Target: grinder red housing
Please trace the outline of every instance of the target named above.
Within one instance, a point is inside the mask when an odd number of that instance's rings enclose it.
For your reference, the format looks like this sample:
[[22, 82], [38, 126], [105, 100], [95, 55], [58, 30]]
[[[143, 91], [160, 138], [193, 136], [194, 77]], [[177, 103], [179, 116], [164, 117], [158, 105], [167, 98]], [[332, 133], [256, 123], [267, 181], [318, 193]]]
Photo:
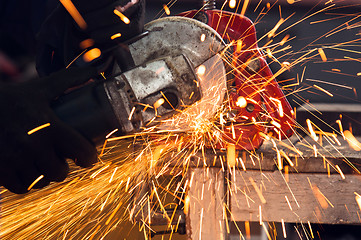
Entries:
[[178, 15], [196, 19], [207, 24], [217, 31], [227, 43], [232, 44], [230, 57], [228, 57], [228, 64], [231, 68], [228, 72], [231, 76], [228, 85], [228, 94], [229, 104], [227, 105], [228, 111], [228, 118], [221, 134], [222, 141], [218, 141], [215, 148], [224, 148], [229, 144], [234, 144], [236, 149], [251, 150], [257, 149], [262, 145], [265, 134], [272, 133], [273, 136], [281, 140], [291, 136], [293, 133], [294, 121], [294, 114], [291, 107], [267, 63], [257, 43], [256, 31], [254, 25], [251, 20], [246, 17], [239, 14], [213, 9], [196, 10], [188, 11]]

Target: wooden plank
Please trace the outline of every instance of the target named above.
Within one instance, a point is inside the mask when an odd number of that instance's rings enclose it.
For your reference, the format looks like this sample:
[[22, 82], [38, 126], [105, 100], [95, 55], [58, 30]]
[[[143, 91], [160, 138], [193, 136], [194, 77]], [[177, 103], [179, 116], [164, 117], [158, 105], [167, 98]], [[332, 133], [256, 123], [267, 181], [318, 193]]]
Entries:
[[[261, 221], [270, 221], [281, 222], [282, 218], [286, 222], [305, 222], [331, 224], [360, 224], [360, 209], [356, 201], [354, 192], [361, 194], [361, 176], [357, 175], [346, 175], [346, 179], [342, 179], [340, 175], [332, 175], [329, 177], [324, 174], [288, 174], [289, 181], [287, 184], [284, 177], [279, 171], [271, 172], [250, 171], [244, 172], [237, 171], [235, 178], [232, 183], [237, 187], [237, 192], [232, 188], [232, 196], [230, 206], [233, 216], [236, 221], [260, 221], [260, 206], [261, 208]], [[255, 189], [251, 182], [261, 190], [261, 196]], [[261, 201], [263, 195], [265, 203]], [[290, 203], [287, 203], [286, 197]]]
[[[322, 143], [316, 142], [309, 137], [305, 137], [300, 142], [296, 136], [281, 142], [275, 140], [276, 144], [278, 150], [282, 150], [291, 159], [295, 166], [290, 168], [290, 172], [319, 173], [325, 173], [338, 174], [335, 166], [338, 165], [345, 174], [360, 174], [359, 172], [361, 161], [361, 152], [358, 152], [349, 147], [348, 143], [340, 136], [336, 137], [338, 142], [332, 142], [329, 138], [323, 137]], [[243, 165], [248, 170], [260, 170], [273, 171], [277, 170], [277, 152], [273, 145], [272, 141], [265, 141], [262, 147], [256, 151], [251, 152], [241, 151], [237, 151], [237, 158], [242, 160], [243, 164], [238, 160], [236, 164], [238, 169], [242, 169]], [[200, 151], [190, 157], [189, 163], [187, 163], [190, 168], [215, 167], [219, 168], [226, 167], [226, 151], [219, 150], [215, 151], [211, 149], [205, 149], [204, 152]], [[175, 167], [184, 168], [184, 156], [189, 156], [186, 154], [178, 154], [175, 152], [170, 152], [161, 158], [165, 163], [159, 165], [167, 165], [167, 167]], [[295, 153], [296, 149], [303, 154], [302, 155]], [[357, 139], [361, 142], [361, 137]], [[287, 165], [287, 160], [283, 162]], [[313, 146], [318, 150], [316, 152]], [[328, 169], [327, 162], [330, 166]], [[293, 150], [289, 149], [293, 147]]]
[[224, 177], [223, 172], [219, 169], [214, 168], [206, 169], [197, 168], [192, 170], [189, 176], [190, 184], [188, 194], [190, 200], [189, 209], [189, 213], [186, 219], [186, 227], [188, 239], [197, 240], [210, 240], [214, 239], [221, 240], [226, 240], [226, 228], [223, 211], [225, 198], [224, 189]]

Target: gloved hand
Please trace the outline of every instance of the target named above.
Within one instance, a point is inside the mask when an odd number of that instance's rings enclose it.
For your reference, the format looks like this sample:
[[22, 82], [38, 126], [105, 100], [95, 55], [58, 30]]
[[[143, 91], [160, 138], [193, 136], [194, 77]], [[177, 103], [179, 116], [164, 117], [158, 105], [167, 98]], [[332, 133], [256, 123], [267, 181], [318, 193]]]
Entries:
[[[84, 167], [88, 167], [95, 163], [97, 158], [95, 147], [86, 139], [73, 129], [58, 119], [50, 107], [50, 102], [63, 93], [67, 89], [85, 82], [97, 74], [94, 68], [75, 68], [60, 71], [49, 76], [31, 81], [16, 84], [0, 83], [0, 108], [2, 112], [0, 120], [1, 127], [0, 132], [0, 184], [11, 191], [18, 194], [28, 192], [28, 188], [40, 175], [45, 176], [33, 187], [38, 188], [46, 186], [52, 181], [61, 181], [66, 178], [68, 171], [68, 166], [65, 160], [67, 158], [73, 159], [77, 165]], [[29, 135], [28, 132], [37, 127], [49, 123], [51, 125]]]

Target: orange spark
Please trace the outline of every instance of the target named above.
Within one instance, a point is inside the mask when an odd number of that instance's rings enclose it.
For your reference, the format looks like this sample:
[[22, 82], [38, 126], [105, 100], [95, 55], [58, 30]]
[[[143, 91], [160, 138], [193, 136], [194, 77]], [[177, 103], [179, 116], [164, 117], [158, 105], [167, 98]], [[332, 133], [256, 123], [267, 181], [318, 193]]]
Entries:
[[344, 141], [345, 139], [345, 137], [343, 133], [343, 129], [342, 125], [341, 120], [336, 120], [337, 125], [338, 124], [340, 131], [340, 133], [342, 134]]
[[189, 211], [190, 199], [191, 198], [187, 195], [185, 198], [184, 207], [184, 214], [186, 214], [187, 215]]
[[287, 196], [285, 194], [285, 198], [289, 207], [292, 212], [293, 210], [293, 209]]
[[153, 105], [155, 109], [159, 108], [163, 103], [164, 105], [165, 100], [162, 98], [158, 99], [154, 104], [155, 105]]
[[310, 221], [308, 221], [308, 224], [310, 231], [312, 239], [314, 239], [314, 235], [311, 227]]
[[108, 225], [111, 220], [114, 216], [116, 212], [117, 212], [122, 205], [123, 204], [118, 204], [117, 206], [109, 217], [105, 223], [105, 225]]
[[197, 70], [197, 74], [201, 76], [205, 74], [206, 70], [206, 67], [204, 65], [200, 65]]
[[108, 138], [113, 134], [119, 130], [117, 129], [115, 129], [112, 131], [108, 134], [107, 134], [105, 138], [107, 139]]
[[289, 167], [287, 164], [284, 168], [285, 174], [285, 178], [286, 182], [289, 182]]
[[343, 173], [341, 169], [338, 165], [335, 165], [335, 166], [337, 170], [341, 176], [342, 179], [345, 179], [345, 175]]
[[343, 132], [343, 136], [344, 135], [346, 140], [351, 148], [352, 148], [356, 151], [361, 151], [361, 144], [354, 136], [349, 130], [347, 130]]
[[333, 97], [333, 94], [332, 94], [326, 90], [322, 88], [317, 85], [314, 84], [313, 86], [319, 90], [323, 92], [332, 97]]
[[129, 24], [130, 22], [130, 20], [123, 14], [118, 10], [116, 9], [114, 9], [113, 13], [114, 11], [114, 15], [115, 14], [120, 17], [120, 18], [125, 24]]
[[109, 183], [111, 183], [116, 172], [118, 168], [119, 167], [116, 167], [113, 172], [111, 178], [109, 179]]
[[227, 147], [227, 161], [230, 167], [235, 167], [236, 163], [236, 152], [235, 145], [233, 144], [228, 144]]
[[121, 37], [121, 33], [117, 33], [111, 36], [111, 40], [113, 40], [117, 38]]
[[45, 123], [47, 124], [44, 124], [33, 129], [27, 132], [29, 133], [26, 134], [30, 135], [40, 130], [50, 126], [50, 123]]
[[28, 191], [31, 190], [33, 186], [41, 180], [44, 176], [45, 175], [41, 175], [36, 179], [34, 179], [36, 180], [32, 183], [30, 185], [27, 189]]
[[87, 25], [85, 21], [79, 12], [74, 5], [71, 0], [60, 0], [61, 3], [69, 13], [81, 29], [83, 29], [83, 30], [87, 28]]
[[101, 53], [101, 50], [97, 48], [94, 48], [86, 52], [83, 56], [84, 61], [86, 62], [90, 62], [99, 57], [100, 57]]
[[259, 221], [260, 225], [263, 225], [262, 216], [262, 209], [260, 204], [259, 207]]
[[244, 163], [242, 159], [243, 158], [238, 158], [238, 160], [239, 160], [244, 171], [246, 171], [246, 168]]
[[254, 181], [252, 177], [249, 177], [249, 180], [254, 188], [262, 203], [265, 204], [266, 202], [266, 201], [261, 191], [257, 185]]
[[335, 207], [332, 204], [320, 190], [316, 185], [312, 185], [312, 187], [313, 193], [316, 198], [323, 209], [327, 209], [329, 204], [333, 209]]
[[284, 113], [282, 104], [280, 100], [272, 97], [270, 97], [270, 100], [277, 103], [278, 107], [278, 109], [280, 117], [284, 117]]
[[135, 111], [135, 107], [133, 107], [129, 115], [128, 120], [130, 121], [131, 120], [133, 115]]
[[287, 237], [285, 225], [284, 219], [281, 219], [282, 224], [283, 236], [286, 240]]
[[271, 235], [270, 235], [266, 226], [263, 222], [262, 224], [261, 224], [268, 238], [268, 240], [272, 240]]
[[279, 27], [283, 24], [285, 20], [282, 18], [277, 22], [277, 23], [273, 29], [268, 33], [268, 38], [272, 38], [270, 37], [274, 36], [275, 33]]
[[250, 225], [249, 221], [245, 221], [245, 225], [246, 235], [247, 239], [251, 239]]
[[358, 205], [361, 211], [361, 195], [357, 194], [359, 193], [354, 192], [355, 196], [356, 194], [355, 198]]
[[86, 39], [79, 43], [80, 48], [85, 49], [86, 49], [94, 45], [94, 40], [92, 39]]
[[205, 41], [206, 37], [205, 33], [204, 35], [203, 33], [200, 38], [200, 41], [203, 42]]
[[279, 151], [277, 148], [277, 157], [278, 169], [281, 170], [283, 169], [283, 162]]
[[286, 43], [290, 36], [288, 33], [281, 41], [280, 44], [282, 46]]
[[232, 9], [236, 7], [236, 0], [230, 0], [229, 3], [229, 7]]
[[316, 140], [317, 142], [318, 138], [317, 135], [316, 135], [312, 126], [312, 124], [310, 120], [311, 119], [307, 119], [306, 121], [308, 128], [309, 131], [311, 136], [315, 142]]
[[241, 96], [237, 98], [236, 106], [237, 106], [241, 108], [243, 108], [247, 106], [247, 102], [246, 99], [242, 96]]
[[236, 49], [236, 53], [238, 53], [242, 51], [242, 48], [243, 44], [242, 40], [237, 40]]
[[249, 0], [245, 0], [240, 14], [241, 14], [243, 17], [247, 9], [249, 2]]
[[269, 123], [271, 124], [277, 128], [281, 128], [281, 127], [280, 123], [277, 122], [273, 120]]
[[166, 4], [164, 4], [163, 7], [164, 10], [167, 15], [170, 15], [170, 10]]
[[323, 49], [322, 48], [318, 48], [318, 51], [320, 55], [323, 62], [327, 62], [327, 58], [325, 53]]

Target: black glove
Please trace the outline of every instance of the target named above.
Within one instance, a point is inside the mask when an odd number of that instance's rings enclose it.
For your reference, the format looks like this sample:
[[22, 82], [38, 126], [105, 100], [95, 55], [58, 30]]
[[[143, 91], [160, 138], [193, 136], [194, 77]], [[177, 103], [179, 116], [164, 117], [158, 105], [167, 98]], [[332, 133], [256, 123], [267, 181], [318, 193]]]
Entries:
[[[61, 181], [66, 178], [68, 171], [68, 166], [64, 158], [73, 159], [77, 165], [84, 167], [88, 167], [95, 163], [97, 159], [95, 147], [87, 140], [76, 131], [58, 119], [50, 107], [50, 103], [67, 89], [85, 82], [97, 74], [94, 68], [74, 68], [61, 71], [44, 78], [17, 84], [0, 83], [0, 107], [2, 112], [0, 120], [1, 127], [0, 134], [0, 184], [14, 193], [27, 193], [30, 185], [40, 176], [45, 176], [33, 187], [38, 188], [43, 187], [53, 181]], [[37, 127], [49, 123], [51, 125], [29, 135], [29, 131]]]

